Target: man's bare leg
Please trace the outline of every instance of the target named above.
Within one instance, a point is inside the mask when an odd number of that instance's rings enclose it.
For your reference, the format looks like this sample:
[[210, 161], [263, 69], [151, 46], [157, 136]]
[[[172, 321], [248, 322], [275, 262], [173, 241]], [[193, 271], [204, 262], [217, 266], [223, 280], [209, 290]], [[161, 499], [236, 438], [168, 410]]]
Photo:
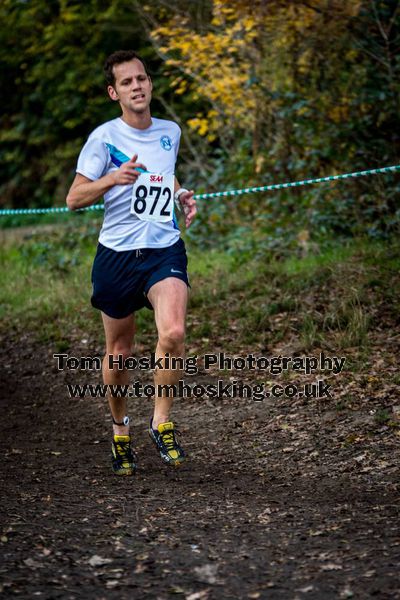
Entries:
[[[154, 309], [156, 325], [158, 332], [158, 341], [156, 351], [156, 358], [164, 358], [167, 353], [172, 357], [185, 357], [185, 327], [188, 290], [186, 283], [177, 278], [169, 277], [154, 284], [149, 290], [148, 297]], [[169, 398], [164, 395], [157, 395], [157, 386], [165, 384], [176, 384], [182, 376], [182, 371], [170, 369], [155, 369], [154, 378], [156, 392], [153, 421], [152, 423], [153, 429], [157, 429], [158, 425], [169, 421], [169, 415], [173, 402], [173, 398]]]
[[[102, 312], [102, 316], [106, 340], [106, 353], [103, 360], [102, 368], [104, 384], [121, 385], [125, 385], [129, 384], [129, 373], [126, 369], [122, 370], [118, 370], [116, 366], [110, 370], [109, 366], [109, 358], [111, 354], [116, 361], [118, 355], [121, 355], [123, 360], [132, 355], [132, 348], [135, 330], [134, 314], [122, 319], [116, 319], [108, 316]], [[127, 405], [126, 398], [121, 398], [113, 397], [108, 393], [108, 399], [111, 412], [115, 421], [120, 423], [127, 414]], [[114, 434], [119, 435], [129, 435], [129, 426], [123, 426], [113, 425]]]

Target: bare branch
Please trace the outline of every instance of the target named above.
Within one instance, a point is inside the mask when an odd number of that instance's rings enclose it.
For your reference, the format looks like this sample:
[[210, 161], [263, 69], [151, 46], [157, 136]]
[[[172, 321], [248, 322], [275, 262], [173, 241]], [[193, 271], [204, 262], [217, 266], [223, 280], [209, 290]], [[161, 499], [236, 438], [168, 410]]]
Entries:
[[373, 53], [362, 45], [357, 39], [354, 39], [355, 44], [363, 51], [370, 56], [375, 60], [381, 64], [387, 69], [389, 69], [390, 65], [384, 60], [380, 57]]
[[388, 28], [388, 37], [390, 37], [391, 31], [393, 26], [396, 21], [397, 14], [399, 11], [400, 6], [399, 2], [398, 2], [396, 7], [390, 20]]
[[374, 0], [370, 0], [375, 17], [376, 22], [378, 26], [380, 32], [382, 36], [386, 43], [386, 45], [388, 41], [388, 37], [383, 27], [378, 14], [376, 8]]
[[303, 1], [302, 4], [308, 8], [315, 11], [316, 12], [320, 14], [323, 14], [323, 11], [320, 9], [316, 7], [311, 5], [307, 2]]

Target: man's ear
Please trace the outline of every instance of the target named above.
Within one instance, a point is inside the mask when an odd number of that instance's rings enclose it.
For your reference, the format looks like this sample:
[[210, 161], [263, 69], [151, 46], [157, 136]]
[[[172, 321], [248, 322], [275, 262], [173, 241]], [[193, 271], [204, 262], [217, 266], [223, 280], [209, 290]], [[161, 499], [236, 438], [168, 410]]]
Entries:
[[113, 86], [109, 85], [107, 88], [108, 93], [110, 97], [113, 101], [118, 101], [119, 99], [119, 97], [116, 91]]
[[153, 88], [152, 80], [150, 76], [150, 75], [148, 75], [148, 79], [150, 83], [150, 89], [152, 92]]

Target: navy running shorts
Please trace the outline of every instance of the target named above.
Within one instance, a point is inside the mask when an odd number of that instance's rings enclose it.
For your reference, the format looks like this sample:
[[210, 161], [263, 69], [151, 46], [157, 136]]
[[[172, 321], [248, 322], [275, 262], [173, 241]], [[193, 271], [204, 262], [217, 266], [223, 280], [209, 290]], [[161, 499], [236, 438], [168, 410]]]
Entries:
[[133, 250], [118, 252], [108, 248], [99, 243], [92, 270], [92, 279], [93, 293], [91, 299], [92, 306], [100, 310], [112, 318], [123, 318], [144, 307], [153, 308], [147, 297], [147, 293], [153, 284], [168, 277], [174, 277], [182, 280], [189, 286], [187, 271], [187, 256], [183, 240], [179, 239], [176, 243], [166, 248]]

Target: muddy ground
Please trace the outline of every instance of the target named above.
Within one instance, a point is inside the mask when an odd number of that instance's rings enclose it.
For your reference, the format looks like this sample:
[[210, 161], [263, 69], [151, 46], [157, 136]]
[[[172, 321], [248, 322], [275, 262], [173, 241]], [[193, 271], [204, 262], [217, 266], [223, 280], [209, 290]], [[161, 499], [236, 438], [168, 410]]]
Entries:
[[[400, 598], [399, 439], [399, 387], [390, 383], [397, 366], [393, 357], [400, 354], [400, 336], [392, 338], [386, 361], [381, 349], [386, 340], [378, 340], [370, 362], [381, 365], [381, 378], [346, 371], [332, 380], [333, 399], [270, 399], [258, 403], [250, 399], [188, 399], [177, 402], [173, 417], [182, 433], [181, 442], [191, 458], [177, 471], [162, 465], [146, 432], [152, 402], [145, 399], [129, 401], [133, 435], [140, 462], [135, 478], [116, 478], [110, 469], [110, 419], [103, 399], [69, 399], [65, 383], [100, 382], [100, 374], [58, 372], [52, 355], [58, 348], [37, 343], [32, 336], [9, 336], [1, 345], [1, 449], [2, 527], [0, 545], [1, 597], [56, 599], [183, 598], [187, 600], [247, 598], [273, 599]], [[102, 354], [97, 341], [88, 339], [77, 343], [66, 351], [73, 356]], [[201, 373], [193, 377], [199, 382], [217, 378], [218, 373]], [[261, 376], [247, 372], [246, 382]]]

